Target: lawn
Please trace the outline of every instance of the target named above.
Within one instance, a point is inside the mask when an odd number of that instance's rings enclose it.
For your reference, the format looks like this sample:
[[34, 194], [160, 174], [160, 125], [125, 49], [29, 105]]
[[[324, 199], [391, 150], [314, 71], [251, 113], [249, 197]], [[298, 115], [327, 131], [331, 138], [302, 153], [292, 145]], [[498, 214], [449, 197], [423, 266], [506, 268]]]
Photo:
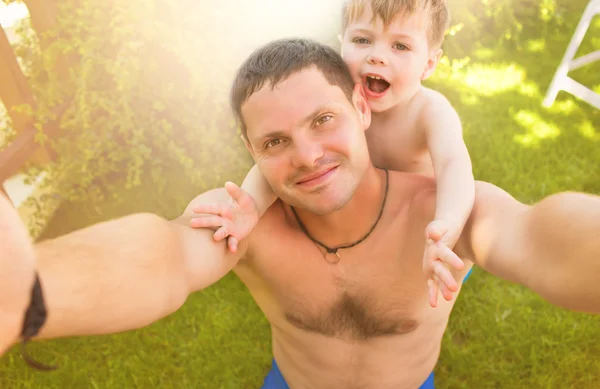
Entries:
[[[477, 179], [491, 182], [505, 189], [521, 201], [530, 203], [557, 191], [574, 190], [600, 194], [600, 111], [562, 92], [550, 110], [540, 106], [543, 96], [587, 1], [569, 0], [563, 23], [549, 30], [540, 19], [538, 29], [534, 21], [521, 31], [518, 44], [488, 44], [484, 41], [460, 49], [470, 59], [462, 64], [449, 58], [443, 62], [427, 85], [446, 94], [460, 114]], [[270, 342], [268, 325], [243, 285], [233, 274], [212, 287], [192, 295], [181, 310], [169, 317], [144, 329], [121, 334], [91, 338], [63, 339], [39, 342], [30, 346], [30, 352], [42, 361], [52, 361], [61, 365], [57, 372], [40, 373], [27, 368], [21, 360], [16, 348], [0, 359], [0, 388], [15, 389], [46, 388], [50, 389], [195, 388], [218, 389], [259, 388], [270, 364]], [[464, 288], [450, 320], [449, 328], [443, 340], [443, 351], [437, 370], [437, 387], [441, 389], [566, 389], [600, 389], [600, 317], [573, 313], [553, 307], [523, 288], [497, 279], [477, 269]], [[145, 187], [123, 192], [125, 201], [118, 206], [108, 202], [91, 207], [78, 203], [64, 204], [42, 237], [47, 238], [102, 220], [132, 212], [164, 209], [168, 199], [152, 196], [153, 188]], [[600, 67], [600, 63], [574, 71], [573, 77], [600, 92]], [[582, 46], [582, 53], [600, 49], [600, 18], [597, 18]], [[177, 194], [177, 198], [192, 198], [196, 193], [190, 189]], [[167, 208], [163, 215], [173, 218], [181, 209]], [[178, 188], [185, 187], [185, 177], [178, 177], [172, 184]], [[457, 48], [449, 51], [458, 59]]]

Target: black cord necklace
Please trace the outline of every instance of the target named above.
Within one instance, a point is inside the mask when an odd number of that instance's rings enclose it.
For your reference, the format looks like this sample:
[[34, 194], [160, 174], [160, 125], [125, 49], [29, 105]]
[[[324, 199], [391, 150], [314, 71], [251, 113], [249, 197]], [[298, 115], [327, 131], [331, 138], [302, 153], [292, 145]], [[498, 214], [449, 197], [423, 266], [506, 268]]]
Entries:
[[327, 262], [334, 264], [338, 263], [341, 258], [337, 250], [350, 248], [355, 246], [359, 244], [365, 240], [373, 232], [380, 220], [382, 216], [385, 206], [387, 198], [389, 187], [389, 174], [387, 169], [383, 169], [385, 173], [386, 177], [386, 183], [384, 195], [380, 211], [377, 218], [375, 222], [367, 233], [363, 237], [356, 241], [352, 243], [344, 245], [333, 247], [329, 247], [312, 237], [300, 219], [294, 207], [290, 207], [295, 217], [295, 218], [304, 234], [313, 242], [318, 245], [324, 248], [328, 254], [335, 254], [337, 258], [334, 262], [330, 261], [325, 258]]

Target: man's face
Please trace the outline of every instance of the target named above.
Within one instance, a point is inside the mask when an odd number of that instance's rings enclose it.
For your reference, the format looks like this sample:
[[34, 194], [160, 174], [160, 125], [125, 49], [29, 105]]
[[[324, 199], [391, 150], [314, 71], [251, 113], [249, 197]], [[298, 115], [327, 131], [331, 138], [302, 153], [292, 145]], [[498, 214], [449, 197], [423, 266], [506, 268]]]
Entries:
[[320, 71], [313, 67], [294, 74], [274, 87], [267, 83], [246, 101], [241, 110], [247, 129], [247, 146], [259, 168], [277, 196], [290, 205], [308, 210], [317, 214], [326, 214], [342, 208], [351, 198], [370, 162], [364, 132], [370, 123], [370, 113], [360, 86], [356, 86], [352, 103], [339, 87], [331, 85]]
[[348, 25], [342, 38], [342, 55], [351, 72], [354, 81], [362, 84], [372, 112], [382, 112], [389, 109], [398, 104], [407, 102], [419, 88], [422, 80], [427, 78], [437, 63], [441, 50], [437, 49], [430, 49], [427, 38], [428, 14], [422, 11], [418, 11], [406, 17], [398, 16], [387, 28], [379, 17], [372, 22], [373, 14], [369, 5], [362, 16]]

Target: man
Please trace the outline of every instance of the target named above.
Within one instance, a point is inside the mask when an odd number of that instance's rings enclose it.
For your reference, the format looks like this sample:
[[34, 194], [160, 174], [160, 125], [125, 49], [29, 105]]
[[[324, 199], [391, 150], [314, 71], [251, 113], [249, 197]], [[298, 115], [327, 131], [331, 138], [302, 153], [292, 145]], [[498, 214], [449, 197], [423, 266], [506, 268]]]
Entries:
[[[360, 86], [355, 86], [341, 58], [334, 50], [308, 40], [281, 40], [257, 50], [241, 67], [232, 90], [233, 107], [241, 122], [250, 153], [279, 199], [264, 213], [255, 227], [252, 200], [236, 186], [228, 183], [228, 191], [244, 211], [252, 231], [232, 253], [223, 242], [214, 242], [212, 230], [189, 228], [196, 207], [221, 201], [227, 194], [222, 190], [211, 190], [193, 200], [180, 218], [171, 222], [150, 214], [137, 214], [93, 226], [35, 246], [35, 263], [50, 316], [40, 332], [40, 338], [113, 333], [143, 327], [179, 309], [190, 293], [208, 287], [233, 269], [245, 284], [271, 324], [274, 364], [264, 386], [272, 388], [431, 388], [442, 339], [454, 301], [441, 301], [435, 310], [428, 305], [427, 287], [421, 268], [424, 240], [423, 231], [435, 214], [435, 185], [431, 179], [406, 173], [382, 171], [371, 164], [364, 134], [370, 123], [370, 113]], [[533, 207], [521, 204], [497, 187], [478, 182], [474, 209], [455, 250], [465, 265], [452, 276], [444, 263], [457, 265], [458, 257], [443, 246], [432, 245], [439, 260], [434, 272], [451, 285], [453, 278], [461, 280], [474, 263], [491, 273], [526, 286], [556, 305], [580, 311], [600, 314], [600, 244], [596, 238], [600, 230], [600, 197], [569, 192], [548, 197]], [[16, 324], [26, 308], [24, 291], [13, 283], [5, 287], [5, 280], [17, 278], [31, 286], [33, 256], [18, 229], [22, 228], [13, 215], [0, 226], [0, 261], [11, 265], [9, 271], [0, 273], [0, 302], [4, 302], [0, 334], [4, 345], [15, 343], [20, 335]], [[9, 230], [19, 237], [20, 244], [4, 238]], [[0, 203], [3, 216], [12, 212], [7, 204]]]

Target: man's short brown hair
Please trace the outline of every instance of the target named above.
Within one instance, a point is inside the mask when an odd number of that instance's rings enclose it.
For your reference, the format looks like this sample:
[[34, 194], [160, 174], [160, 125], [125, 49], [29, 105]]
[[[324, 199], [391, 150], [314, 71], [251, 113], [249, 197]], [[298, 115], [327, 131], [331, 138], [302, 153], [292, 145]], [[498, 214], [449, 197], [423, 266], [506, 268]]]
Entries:
[[444, 39], [445, 33], [449, 25], [449, 13], [447, 5], [447, 0], [347, 0], [344, 5], [343, 12], [343, 32], [349, 24], [355, 21], [363, 15], [367, 6], [371, 7], [373, 14], [373, 18], [372, 23], [379, 16], [387, 28], [397, 17], [402, 16], [406, 17], [413, 14], [419, 10], [428, 12], [429, 17], [428, 34], [429, 46], [437, 48], [441, 47]]
[[351, 103], [354, 84], [350, 73], [340, 54], [330, 47], [310, 39], [288, 38], [271, 42], [253, 52], [239, 68], [231, 89], [230, 98], [231, 106], [240, 125], [243, 135], [247, 140], [247, 130], [241, 111], [243, 104], [256, 92], [262, 88], [265, 83], [269, 83], [272, 89], [293, 74], [314, 66], [321, 72], [330, 84], [340, 87]]

